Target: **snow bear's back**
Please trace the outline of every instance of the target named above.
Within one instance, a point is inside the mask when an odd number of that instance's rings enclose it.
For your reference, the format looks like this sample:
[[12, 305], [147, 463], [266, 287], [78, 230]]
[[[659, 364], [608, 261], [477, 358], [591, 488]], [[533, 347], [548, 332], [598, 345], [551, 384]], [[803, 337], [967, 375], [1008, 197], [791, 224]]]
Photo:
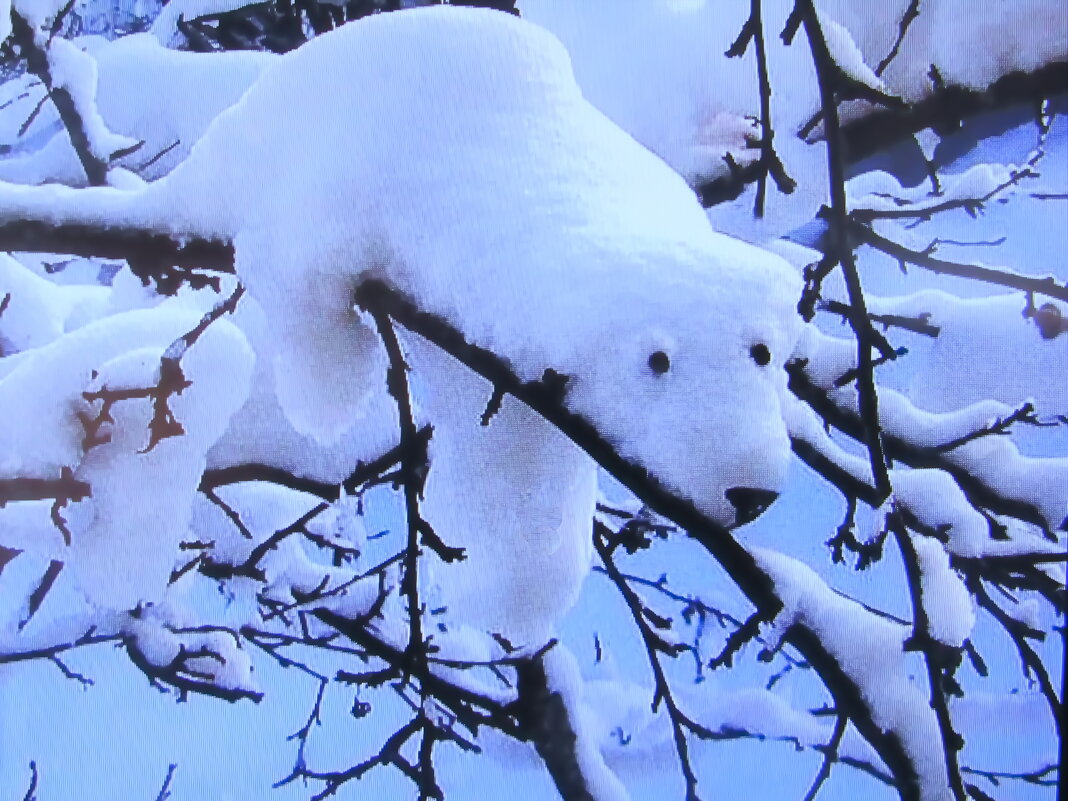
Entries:
[[165, 182], [167, 197], [203, 222], [197, 229], [211, 228], [231, 236], [250, 225], [291, 215], [293, 210], [321, 205], [326, 197], [333, 206], [359, 207], [374, 187], [396, 183], [399, 161], [426, 173], [442, 167], [442, 157], [453, 145], [476, 138], [495, 142], [516, 130], [515, 119], [541, 116], [547, 108], [581, 101], [565, 49], [546, 31], [496, 11], [443, 6], [372, 16], [319, 37], [273, 64], [236, 104], [218, 117], [183, 165]]

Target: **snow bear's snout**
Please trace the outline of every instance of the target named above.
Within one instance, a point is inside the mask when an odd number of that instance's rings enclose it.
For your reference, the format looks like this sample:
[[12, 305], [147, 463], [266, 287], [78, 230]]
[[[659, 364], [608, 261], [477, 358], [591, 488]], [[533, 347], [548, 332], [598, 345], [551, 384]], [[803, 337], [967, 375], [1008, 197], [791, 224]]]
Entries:
[[775, 491], [766, 489], [746, 487], [733, 487], [726, 490], [724, 494], [726, 498], [735, 509], [735, 525], [740, 526], [751, 522], [761, 515], [777, 498], [779, 493]]

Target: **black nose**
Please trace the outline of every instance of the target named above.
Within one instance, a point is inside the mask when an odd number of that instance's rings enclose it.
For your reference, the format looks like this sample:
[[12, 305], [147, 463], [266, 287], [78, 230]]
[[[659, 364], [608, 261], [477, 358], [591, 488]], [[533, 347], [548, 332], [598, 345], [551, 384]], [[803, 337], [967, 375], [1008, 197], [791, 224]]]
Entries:
[[778, 493], [770, 490], [745, 487], [736, 487], [726, 490], [724, 494], [726, 498], [736, 509], [736, 525], [743, 525], [755, 519], [767, 509], [778, 497]]

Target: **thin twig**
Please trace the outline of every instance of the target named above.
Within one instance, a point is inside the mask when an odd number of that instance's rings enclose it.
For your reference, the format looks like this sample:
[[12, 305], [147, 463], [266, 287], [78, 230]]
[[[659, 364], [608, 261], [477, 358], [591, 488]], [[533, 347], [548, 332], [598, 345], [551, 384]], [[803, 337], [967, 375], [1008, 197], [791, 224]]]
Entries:
[[814, 801], [830, 774], [831, 769], [838, 756], [839, 750], [848, 722], [848, 717], [844, 715], [838, 715], [831, 738], [828, 742], [824, 752], [824, 760], [820, 769], [803, 801]]
[[711, 736], [711, 732], [690, 719], [678, 707], [660, 660], [660, 654], [665, 653], [674, 657], [687, 647], [668, 643], [652, 629], [646, 617], [644, 603], [629, 586], [617, 567], [608, 549], [605, 535], [611, 531], [600, 524], [596, 524], [594, 545], [607, 574], [615, 584], [626, 603], [643, 639], [649, 663], [654, 675], [655, 687], [652, 708], [654, 713], [662, 701], [666, 709], [672, 730], [676, 754], [686, 787], [686, 801], [700, 801], [697, 789], [697, 778], [690, 761], [686, 729], [700, 736]]
[[22, 801], [37, 801], [36, 791], [38, 786], [39, 776], [37, 765], [35, 761], [31, 760], [29, 764], [31, 774], [30, 778], [30, 782], [25, 794]]
[[897, 57], [906, 35], [913, 21], [920, 15], [920, 0], [911, 0], [899, 21], [898, 32], [889, 52], [879, 63], [874, 71], [877, 76], [881, 76], [893, 60]]
[[171, 763], [168, 768], [165, 778], [155, 801], [166, 801], [171, 798], [172, 794], [170, 787], [177, 768], [177, 763]]
[[863, 242], [897, 259], [902, 263], [911, 264], [939, 274], [955, 276], [994, 285], [1007, 287], [1068, 302], [1068, 284], [1060, 282], [1053, 276], [1040, 277], [1021, 275], [1006, 269], [977, 264], [962, 263], [938, 258], [928, 253], [914, 250], [881, 236], [860, 222], [850, 221], [846, 223], [850, 234]]

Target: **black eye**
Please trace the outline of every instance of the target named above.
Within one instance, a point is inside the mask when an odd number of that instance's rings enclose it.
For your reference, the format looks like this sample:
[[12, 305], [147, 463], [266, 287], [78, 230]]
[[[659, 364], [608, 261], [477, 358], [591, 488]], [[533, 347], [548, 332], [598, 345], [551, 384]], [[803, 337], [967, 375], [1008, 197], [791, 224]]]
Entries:
[[751, 347], [750, 354], [753, 360], [760, 366], [765, 366], [769, 364], [771, 360], [771, 354], [767, 346], [761, 343], [759, 343]]
[[670, 369], [671, 363], [667, 354], [662, 351], [656, 351], [649, 356], [648, 365], [653, 372], [659, 375], [666, 373]]

